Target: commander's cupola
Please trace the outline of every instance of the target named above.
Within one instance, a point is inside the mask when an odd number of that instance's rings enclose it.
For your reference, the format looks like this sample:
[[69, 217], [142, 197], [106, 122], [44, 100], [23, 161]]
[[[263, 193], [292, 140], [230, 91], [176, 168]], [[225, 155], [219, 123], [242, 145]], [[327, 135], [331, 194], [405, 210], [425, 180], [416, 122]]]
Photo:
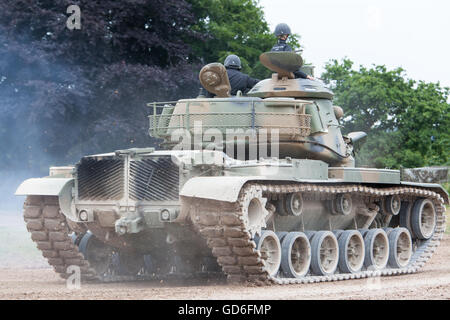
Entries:
[[314, 98], [333, 99], [333, 92], [324, 86], [321, 82], [304, 79], [295, 79], [293, 72], [297, 71], [302, 67], [303, 63], [301, 56], [293, 52], [267, 52], [260, 55], [260, 62], [269, 69], [275, 72], [270, 79], [260, 81], [247, 95], [250, 96], [263, 98], [278, 97], [301, 98]]

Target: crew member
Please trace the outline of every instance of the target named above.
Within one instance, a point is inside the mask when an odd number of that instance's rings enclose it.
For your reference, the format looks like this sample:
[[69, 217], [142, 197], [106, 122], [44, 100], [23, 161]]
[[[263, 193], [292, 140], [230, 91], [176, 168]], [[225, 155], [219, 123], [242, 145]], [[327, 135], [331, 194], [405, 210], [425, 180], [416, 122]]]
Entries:
[[224, 65], [227, 71], [228, 76], [231, 87], [230, 95], [236, 95], [239, 90], [244, 94], [248, 93], [260, 80], [253, 78], [248, 75], [243, 73], [240, 71], [242, 67], [241, 62], [239, 57], [235, 55], [228, 55], [224, 62]]
[[[280, 52], [289, 52], [293, 51], [293, 50], [290, 45], [287, 44], [287, 40], [291, 33], [290, 27], [286, 24], [285, 23], [281, 23], [276, 26], [274, 33], [278, 39], [278, 40], [277, 44], [272, 47], [271, 51]], [[306, 74], [300, 70], [298, 70], [294, 72], [295, 78], [300, 78], [312, 80], [316, 80], [314, 78]]]

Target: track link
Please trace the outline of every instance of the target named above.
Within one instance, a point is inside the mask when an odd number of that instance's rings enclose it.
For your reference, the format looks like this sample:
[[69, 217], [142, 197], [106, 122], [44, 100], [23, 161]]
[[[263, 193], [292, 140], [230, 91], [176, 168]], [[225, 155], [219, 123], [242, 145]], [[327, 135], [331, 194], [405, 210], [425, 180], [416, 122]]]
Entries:
[[[357, 185], [350, 185], [328, 186], [308, 184], [292, 184], [282, 185], [253, 183], [245, 186], [241, 192], [239, 199], [236, 203], [232, 203], [203, 199], [196, 199], [191, 205], [195, 208], [191, 212], [191, 218], [195, 228], [206, 240], [219, 264], [227, 275], [229, 282], [236, 283], [241, 283], [245, 282], [259, 285], [270, 284], [289, 284], [310, 283], [405, 274], [418, 272], [431, 257], [442, 239], [445, 229], [446, 218], [443, 198], [437, 193], [426, 189], [406, 187], [376, 188]], [[283, 278], [270, 276], [265, 269], [263, 261], [249, 230], [246, 219], [247, 209], [244, 204], [248, 202], [247, 196], [259, 192], [264, 195], [282, 194], [296, 192], [300, 192], [311, 195], [319, 200], [328, 197], [342, 193], [349, 193], [372, 199], [393, 195], [399, 195], [403, 199], [410, 199], [419, 197], [431, 199], [435, 205], [437, 216], [437, 223], [435, 232], [431, 239], [424, 241], [415, 241], [416, 249], [408, 266], [400, 269], [387, 268], [376, 271], [363, 271], [351, 274], [339, 273], [327, 276], [318, 276], [308, 275], [302, 278]]]
[[90, 267], [89, 263], [79, 251], [77, 246], [73, 243], [69, 234], [71, 231], [65, 217], [60, 210], [58, 201], [58, 197], [44, 196], [28, 196], [24, 204], [24, 219], [28, 230], [31, 234], [31, 239], [36, 243], [37, 247], [42, 253], [48, 262], [61, 277], [66, 279], [71, 275], [68, 271], [69, 266], [79, 266], [82, 280], [101, 280], [101, 278], [94, 269]]
[[74, 244], [70, 234], [74, 231], [60, 210], [58, 197], [44, 196], [28, 196], [25, 201], [24, 206], [24, 219], [28, 231], [30, 232], [32, 241], [36, 243], [37, 247], [53, 268], [62, 278], [66, 279], [73, 273], [68, 273], [69, 267], [76, 266], [80, 267], [81, 281], [108, 282], [139, 281], [140, 280], [171, 280], [177, 278], [187, 280], [192, 279], [213, 278], [221, 278], [216, 272], [193, 274], [178, 275], [166, 274], [156, 274], [148, 275], [144, 274], [132, 275], [121, 275], [113, 270], [109, 270], [104, 274], [100, 274], [91, 266], [89, 262], [79, 250], [78, 245]]

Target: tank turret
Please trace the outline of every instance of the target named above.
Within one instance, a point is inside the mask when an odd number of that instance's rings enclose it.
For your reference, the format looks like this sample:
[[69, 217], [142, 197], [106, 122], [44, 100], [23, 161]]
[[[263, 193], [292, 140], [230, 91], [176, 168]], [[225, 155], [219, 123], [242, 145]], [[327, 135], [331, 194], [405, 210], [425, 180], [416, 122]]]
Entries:
[[[225, 67], [217, 62], [203, 66], [199, 76], [202, 85], [210, 92], [217, 95], [213, 98], [183, 99], [171, 105], [154, 105], [154, 115], [150, 117], [150, 135], [164, 139], [163, 146], [169, 149], [178, 144], [178, 140], [173, 138], [174, 134], [183, 130], [193, 136], [195, 127], [205, 130], [218, 130], [222, 135], [220, 145], [215, 145], [216, 150], [221, 150], [233, 157], [237, 157], [235, 150], [242, 144], [245, 148], [243, 160], [250, 159], [252, 145], [276, 151], [276, 156], [282, 158], [287, 157], [322, 160], [333, 166], [354, 166], [352, 140], [341, 135], [339, 119], [342, 115], [342, 109], [332, 105], [333, 93], [320, 82], [306, 79], [295, 79], [293, 72], [302, 67], [303, 61], [300, 55], [292, 52], [266, 52], [259, 57], [262, 64], [274, 72], [271, 78], [258, 82], [247, 95], [229, 96], [231, 90]], [[203, 141], [200, 145], [193, 142], [184, 148], [211, 148], [211, 141]], [[268, 132], [261, 140], [259, 133]], [[226, 134], [233, 131], [233, 135]], [[236, 132], [241, 129], [241, 133]]]

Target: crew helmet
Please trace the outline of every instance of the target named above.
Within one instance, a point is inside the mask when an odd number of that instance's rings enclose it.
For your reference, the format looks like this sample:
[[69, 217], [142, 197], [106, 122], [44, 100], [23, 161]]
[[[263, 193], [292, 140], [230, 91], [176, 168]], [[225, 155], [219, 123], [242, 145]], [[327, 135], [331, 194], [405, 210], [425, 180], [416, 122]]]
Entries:
[[240, 58], [236, 55], [232, 54], [227, 56], [224, 62], [224, 66], [227, 68], [241, 69], [241, 63]]
[[274, 34], [278, 37], [282, 36], [283, 35], [289, 35], [291, 34], [291, 30], [289, 26], [285, 23], [279, 23], [275, 28]]

